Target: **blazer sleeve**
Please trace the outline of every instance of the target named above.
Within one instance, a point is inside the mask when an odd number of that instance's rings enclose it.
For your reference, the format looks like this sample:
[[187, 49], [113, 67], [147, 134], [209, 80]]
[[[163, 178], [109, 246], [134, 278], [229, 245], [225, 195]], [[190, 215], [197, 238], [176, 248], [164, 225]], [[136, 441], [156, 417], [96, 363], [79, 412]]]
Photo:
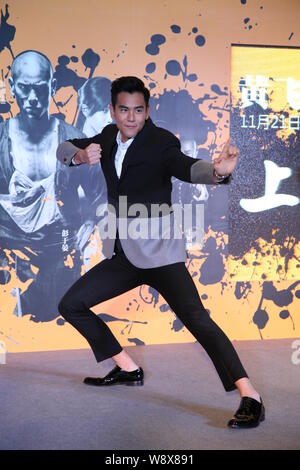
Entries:
[[68, 140], [60, 144], [57, 149], [56, 155], [58, 160], [63, 164], [67, 166], [72, 166], [72, 161], [71, 163], [73, 157], [80, 149], [84, 149], [88, 146], [93, 143], [102, 145], [102, 133], [94, 136], [90, 138], [82, 138], [78, 139], [78, 138]]

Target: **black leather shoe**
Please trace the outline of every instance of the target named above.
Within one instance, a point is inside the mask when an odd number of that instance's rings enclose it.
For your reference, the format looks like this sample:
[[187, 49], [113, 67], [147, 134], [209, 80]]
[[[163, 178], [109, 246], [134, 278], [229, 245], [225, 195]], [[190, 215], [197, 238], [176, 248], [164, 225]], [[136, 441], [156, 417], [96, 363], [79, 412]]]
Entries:
[[265, 410], [261, 397], [261, 403], [255, 399], [248, 397], [242, 397], [240, 405], [233, 418], [228, 422], [228, 426], [232, 428], [250, 428], [257, 427], [265, 418]]
[[106, 386], [116, 384], [123, 384], [129, 386], [136, 386], [134, 385], [140, 386], [144, 385], [144, 373], [142, 368], [139, 368], [131, 372], [123, 371], [120, 367], [116, 366], [103, 378], [99, 378], [87, 377], [84, 379], [84, 383], [89, 385], [100, 386]]

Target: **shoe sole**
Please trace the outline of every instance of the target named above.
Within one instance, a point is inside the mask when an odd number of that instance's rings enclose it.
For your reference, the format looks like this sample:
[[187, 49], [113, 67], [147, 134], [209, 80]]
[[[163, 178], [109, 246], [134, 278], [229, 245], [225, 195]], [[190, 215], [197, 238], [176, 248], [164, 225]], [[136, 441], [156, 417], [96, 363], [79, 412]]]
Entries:
[[136, 386], [142, 386], [144, 385], [144, 381], [134, 381], [132, 382], [117, 382], [102, 384], [98, 384], [94, 383], [82, 382], [86, 385], [94, 386], [99, 387], [106, 387], [116, 385]]
[[230, 426], [228, 425], [229, 428], [234, 429], [247, 429], [254, 428], [259, 426], [260, 422], [263, 422], [265, 419], [265, 412], [263, 409], [263, 411], [258, 422], [256, 424], [250, 425], [232, 425]]
[[[123, 383], [123, 384], [127, 386], [143, 386], [144, 384], [145, 383], [142, 381], [137, 382], [131, 382], [125, 383], [127, 382]], [[121, 382], [120, 384], [122, 384]]]

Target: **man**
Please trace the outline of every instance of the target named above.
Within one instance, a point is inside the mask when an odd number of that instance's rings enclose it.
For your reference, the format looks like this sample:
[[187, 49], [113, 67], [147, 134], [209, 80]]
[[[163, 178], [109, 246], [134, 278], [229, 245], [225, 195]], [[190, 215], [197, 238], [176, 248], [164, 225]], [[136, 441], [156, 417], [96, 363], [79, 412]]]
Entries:
[[[103, 250], [107, 258], [79, 279], [64, 296], [59, 305], [59, 311], [88, 341], [98, 362], [112, 357], [117, 366], [104, 378], [86, 377], [84, 382], [91, 385], [104, 386], [120, 383], [128, 385], [143, 385], [144, 377], [143, 371], [122, 348], [104, 322], [89, 309], [95, 305], [143, 284], [147, 284], [159, 292], [182, 322], [203, 346], [211, 358], [226, 391], [238, 388], [242, 398], [238, 411], [228, 425], [232, 427], [255, 427], [264, 419], [264, 408], [259, 395], [252, 385], [230, 341], [209, 316], [203, 306], [193, 281], [185, 265], [186, 253], [183, 238], [165, 237], [154, 230], [154, 236], [146, 238], [130, 236], [130, 224], [137, 219], [146, 226], [153, 219], [143, 212], [143, 208], [158, 204], [164, 208], [163, 214], [155, 219], [168, 220], [168, 229], [176, 228], [172, 212], [165, 209], [171, 206], [172, 176], [190, 183], [215, 184], [226, 180], [236, 165], [238, 150], [228, 141], [219, 157], [215, 159], [213, 164], [186, 156], [181, 153], [179, 141], [169, 132], [154, 125], [149, 116], [149, 92], [142, 81], [135, 77], [121, 77], [112, 83], [110, 112], [117, 125], [112, 124], [103, 129], [102, 133], [88, 139], [74, 139], [59, 146], [57, 156], [60, 161], [71, 166], [70, 172], [75, 171], [78, 164], [97, 165], [100, 161], [107, 184], [108, 198], [112, 212], [116, 212], [116, 226], [107, 240], [103, 240]], [[133, 217], [137, 205], [143, 217]], [[128, 211], [124, 212], [124, 199], [130, 203]]]
[[[111, 122], [111, 118], [109, 109], [110, 99], [110, 92], [111, 84], [110, 80], [104, 77], [94, 77], [87, 80], [84, 84], [78, 91], [78, 100], [79, 108], [85, 120], [83, 124], [83, 132], [87, 137], [91, 137], [101, 132], [103, 128]], [[79, 118], [75, 127], [79, 128], [79, 121], [83, 120]]]
[[[48, 321], [58, 317], [57, 301], [63, 293], [80, 275], [81, 265], [80, 255], [95, 225], [95, 212], [104, 188], [100, 168], [93, 167], [79, 168], [72, 174], [56, 160], [56, 149], [59, 143], [70, 138], [83, 137], [83, 134], [64, 122], [49, 114], [50, 99], [55, 93], [55, 83], [51, 64], [46, 56], [36, 51], [24, 51], [13, 60], [9, 82], [11, 91], [17, 102], [20, 112], [17, 116], [8, 120], [0, 125], [0, 247], [21, 250], [25, 256], [19, 257], [13, 254], [16, 273], [21, 281], [33, 280], [20, 298], [20, 292], [16, 288], [17, 305], [15, 313], [19, 316], [30, 313], [33, 321]], [[78, 191], [79, 186], [83, 186], [84, 194], [88, 198], [90, 210], [82, 221]], [[41, 302], [47, 292], [48, 302], [41, 307]], [[69, 256], [69, 265], [73, 264], [72, 268], [65, 265]], [[32, 266], [37, 268], [34, 273]]]

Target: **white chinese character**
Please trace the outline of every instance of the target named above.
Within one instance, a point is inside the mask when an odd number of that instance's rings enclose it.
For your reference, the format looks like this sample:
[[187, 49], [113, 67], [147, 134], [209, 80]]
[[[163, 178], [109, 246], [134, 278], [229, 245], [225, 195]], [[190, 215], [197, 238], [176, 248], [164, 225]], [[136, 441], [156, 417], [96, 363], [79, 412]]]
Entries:
[[299, 130], [300, 128], [300, 115], [295, 115], [297, 116], [291, 116], [289, 119], [289, 128], [292, 129]]
[[261, 197], [253, 199], [241, 199], [240, 202], [241, 207], [248, 212], [260, 212], [284, 205], [291, 206], [297, 205], [300, 201], [298, 197], [292, 195], [276, 193], [281, 180], [291, 177], [292, 171], [289, 167], [280, 167], [273, 162], [265, 159], [264, 163], [266, 175], [265, 180], [265, 194]]
[[292, 109], [299, 110], [300, 108], [300, 80], [296, 80], [292, 78], [289, 77], [287, 80], [287, 100], [289, 105]]
[[62, 230], [62, 237], [68, 237], [69, 233], [69, 230], [64, 230], [66, 229]]
[[267, 115], [259, 115], [259, 117], [257, 129], [259, 129], [263, 125], [265, 130], [269, 129], [269, 116]]
[[62, 246], [62, 251], [64, 252], [68, 251], [68, 247], [69, 249], [68, 244], [64, 243]]
[[269, 85], [269, 78], [261, 75], [256, 75], [255, 82], [251, 79], [254, 78], [250, 75], [246, 75], [245, 80], [241, 81], [242, 87], [242, 108], [248, 107], [256, 103], [260, 105], [264, 109], [268, 108], [267, 98], [267, 94], [266, 90]]

